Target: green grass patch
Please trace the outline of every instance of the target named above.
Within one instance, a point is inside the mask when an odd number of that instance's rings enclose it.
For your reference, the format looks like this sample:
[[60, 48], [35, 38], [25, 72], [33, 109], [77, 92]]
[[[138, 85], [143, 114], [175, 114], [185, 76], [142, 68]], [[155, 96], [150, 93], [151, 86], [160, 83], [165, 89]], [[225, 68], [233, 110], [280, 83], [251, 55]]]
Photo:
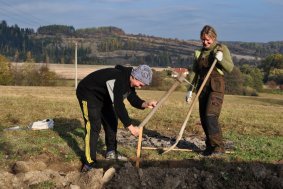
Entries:
[[235, 144], [235, 151], [232, 155], [231, 153], [231, 158], [240, 159], [244, 160], [245, 161], [251, 161], [272, 162], [276, 162], [280, 160], [282, 160], [283, 154], [283, 137], [281, 136], [271, 136], [241, 135], [233, 133], [230, 133], [228, 137], [230, 141], [231, 139]]
[[56, 184], [54, 182], [50, 181], [43, 181], [45, 182], [40, 182], [40, 183], [29, 186], [30, 189], [45, 189], [56, 188]]

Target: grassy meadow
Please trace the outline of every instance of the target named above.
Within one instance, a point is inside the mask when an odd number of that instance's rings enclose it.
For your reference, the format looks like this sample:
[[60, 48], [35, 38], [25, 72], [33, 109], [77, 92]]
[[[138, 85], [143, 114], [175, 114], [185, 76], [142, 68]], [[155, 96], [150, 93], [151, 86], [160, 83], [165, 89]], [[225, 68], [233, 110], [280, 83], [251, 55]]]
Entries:
[[[84, 136], [83, 121], [79, 106], [75, 95], [75, 91], [73, 87], [26, 87], [0, 86], [0, 168], [4, 168], [8, 169], [15, 161], [24, 160], [43, 154], [47, 154], [51, 159], [63, 161], [78, 161], [83, 151], [83, 140]], [[225, 155], [223, 158], [228, 161], [256, 161], [270, 163], [276, 163], [282, 160], [283, 154], [283, 95], [269, 94], [262, 93], [257, 97], [226, 95], [220, 119], [225, 140], [233, 141], [235, 148], [234, 153]], [[189, 107], [184, 100], [185, 92], [174, 92], [151, 119], [145, 127], [149, 130], [155, 131], [161, 135], [171, 137], [176, 137], [186, 116]], [[199, 158], [197, 153], [179, 152], [175, 151], [161, 156], [155, 151], [142, 152], [142, 158], [149, 160], [179, 160], [189, 158]], [[203, 136], [203, 133], [198, 115], [198, 107], [196, 106], [192, 114], [186, 129], [185, 136], [192, 135], [199, 135]], [[52, 118], [56, 122], [53, 130], [32, 131], [27, 129], [30, 123], [41, 119]], [[141, 111], [133, 108], [125, 101], [130, 115], [134, 120], [137, 126], [146, 116], [150, 110]], [[143, 99], [160, 99], [165, 92], [159, 91], [139, 90], [138, 93]], [[137, 148], [118, 144], [118, 149], [129, 157], [135, 158]], [[4, 129], [18, 126], [22, 129], [13, 131]], [[123, 129], [120, 122], [119, 128]], [[102, 144], [100, 148], [105, 148]], [[101, 158], [100, 154], [97, 158]]]

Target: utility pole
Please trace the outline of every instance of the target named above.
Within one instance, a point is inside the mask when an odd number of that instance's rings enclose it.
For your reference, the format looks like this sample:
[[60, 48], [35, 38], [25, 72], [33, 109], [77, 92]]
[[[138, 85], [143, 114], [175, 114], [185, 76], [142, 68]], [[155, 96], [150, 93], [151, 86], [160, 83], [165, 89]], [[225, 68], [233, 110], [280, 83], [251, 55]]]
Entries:
[[77, 42], [75, 42], [75, 89], [77, 89]]

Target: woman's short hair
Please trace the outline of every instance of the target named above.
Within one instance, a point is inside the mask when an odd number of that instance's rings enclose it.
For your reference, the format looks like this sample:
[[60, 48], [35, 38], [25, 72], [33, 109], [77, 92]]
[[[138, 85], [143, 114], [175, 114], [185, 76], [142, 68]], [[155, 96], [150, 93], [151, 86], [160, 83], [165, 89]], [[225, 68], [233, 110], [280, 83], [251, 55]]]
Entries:
[[205, 25], [201, 31], [200, 33], [200, 37], [201, 39], [205, 36], [203, 35], [208, 35], [210, 37], [214, 39], [217, 39], [217, 35], [216, 31], [212, 26], [206, 25]]

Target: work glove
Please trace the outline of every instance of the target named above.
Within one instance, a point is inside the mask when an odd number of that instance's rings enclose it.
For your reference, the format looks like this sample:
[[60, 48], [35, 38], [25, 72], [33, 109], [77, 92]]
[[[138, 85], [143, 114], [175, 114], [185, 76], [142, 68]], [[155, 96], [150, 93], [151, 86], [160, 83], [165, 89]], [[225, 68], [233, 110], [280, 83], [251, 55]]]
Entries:
[[219, 51], [217, 51], [215, 55], [215, 57], [220, 63], [223, 59], [223, 52]]
[[190, 103], [192, 98], [192, 91], [188, 91], [186, 95], [185, 99], [187, 103]]

